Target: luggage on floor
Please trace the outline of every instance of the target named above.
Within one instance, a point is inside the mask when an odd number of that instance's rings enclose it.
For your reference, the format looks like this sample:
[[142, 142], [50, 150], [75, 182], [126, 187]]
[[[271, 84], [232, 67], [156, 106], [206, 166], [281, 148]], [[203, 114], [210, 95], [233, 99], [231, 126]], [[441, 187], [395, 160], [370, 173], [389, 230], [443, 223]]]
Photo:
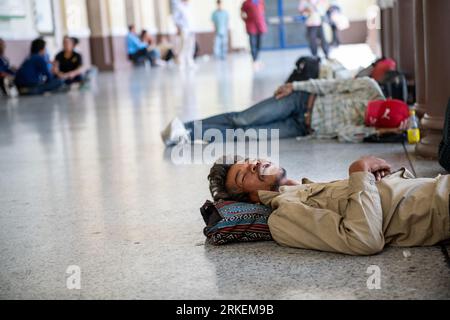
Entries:
[[306, 81], [312, 79], [318, 79], [320, 74], [320, 67], [321, 65], [320, 58], [311, 56], [305, 56], [298, 59], [296, 63], [296, 69], [292, 73], [286, 82], [286, 83], [290, 83], [300, 81]]
[[378, 82], [382, 82], [384, 79], [387, 72], [392, 71], [396, 71], [397, 67], [397, 63], [392, 59], [383, 57], [377, 60], [368, 67], [360, 71], [356, 76], [356, 78], [365, 77], [370, 77], [374, 79]]
[[404, 102], [408, 102], [408, 87], [406, 78], [405, 74], [398, 71], [388, 71], [385, 75], [384, 79], [379, 83], [382, 90], [386, 97], [388, 98], [400, 100]]
[[410, 113], [408, 105], [404, 102], [399, 100], [391, 99], [385, 100], [378, 100], [370, 101], [366, 109], [365, 118], [365, 124], [367, 127], [384, 128], [399, 128], [401, 124], [409, 118]]

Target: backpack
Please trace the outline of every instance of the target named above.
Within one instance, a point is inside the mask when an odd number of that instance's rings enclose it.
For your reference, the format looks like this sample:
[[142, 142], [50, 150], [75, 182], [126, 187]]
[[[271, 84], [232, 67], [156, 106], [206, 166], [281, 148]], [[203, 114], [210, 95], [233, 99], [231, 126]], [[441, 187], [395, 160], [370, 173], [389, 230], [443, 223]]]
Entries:
[[402, 122], [408, 119], [410, 111], [408, 106], [405, 102], [398, 100], [388, 99], [386, 100], [378, 100], [370, 101], [367, 106], [365, 114], [365, 124], [367, 127], [384, 128], [398, 128]]
[[400, 100], [406, 103], [408, 100], [408, 87], [406, 78], [405, 74], [398, 71], [388, 71], [385, 75], [384, 79], [379, 83], [382, 90], [386, 97], [393, 99]]
[[390, 71], [395, 71], [397, 67], [397, 66], [396, 62], [392, 59], [383, 57], [374, 62], [368, 67], [360, 71], [356, 76], [356, 78], [365, 77], [370, 77], [374, 79], [378, 82], [381, 82], [384, 78], [386, 73]]
[[296, 63], [296, 69], [292, 73], [286, 82], [286, 83], [290, 83], [300, 81], [306, 81], [312, 79], [318, 79], [320, 72], [320, 58], [311, 56], [305, 56], [298, 59]]

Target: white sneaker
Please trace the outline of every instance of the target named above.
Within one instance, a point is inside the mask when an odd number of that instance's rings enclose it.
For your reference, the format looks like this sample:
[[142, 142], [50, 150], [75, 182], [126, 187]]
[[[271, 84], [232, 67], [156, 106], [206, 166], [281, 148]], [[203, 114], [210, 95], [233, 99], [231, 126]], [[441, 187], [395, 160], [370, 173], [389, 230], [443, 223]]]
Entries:
[[182, 143], [190, 143], [190, 136], [184, 125], [180, 119], [176, 118], [171, 121], [167, 127], [161, 132], [161, 136], [164, 143], [167, 147], [175, 145]]
[[11, 97], [11, 83], [8, 77], [5, 77], [1, 80], [3, 81], [2, 86], [7, 97]]

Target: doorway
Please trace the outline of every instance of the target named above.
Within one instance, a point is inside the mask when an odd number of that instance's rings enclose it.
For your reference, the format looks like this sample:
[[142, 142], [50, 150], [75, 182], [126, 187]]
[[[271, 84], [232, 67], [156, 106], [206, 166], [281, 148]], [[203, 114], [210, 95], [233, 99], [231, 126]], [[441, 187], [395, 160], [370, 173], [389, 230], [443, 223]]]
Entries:
[[280, 49], [299, 48], [307, 47], [308, 43], [306, 35], [306, 27], [298, 10], [299, 0], [273, 0], [269, 1], [266, 1], [266, 18], [268, 26], [268, 31], [263, 38], [262, 48], [268, 50]]

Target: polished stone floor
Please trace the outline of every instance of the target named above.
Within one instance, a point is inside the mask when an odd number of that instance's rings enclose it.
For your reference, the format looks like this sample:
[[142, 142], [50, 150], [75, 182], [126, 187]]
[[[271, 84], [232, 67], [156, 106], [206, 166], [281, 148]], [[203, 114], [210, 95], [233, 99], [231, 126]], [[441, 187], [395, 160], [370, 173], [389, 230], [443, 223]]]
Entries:
[[[300, 51], [263, 52], [264, 69], [254, 74], [248, 55], [235, 54], [226, 62], [201, 59], [197, 71], [181, 73], [175, 68], [146, 69], [100, 74], [90, 90], [74, 91], [66, 95], [0, 100], [0, 298], [5, 299], [373, 299], [450, 298], [450, 272], [447, 249], [439, 247], [402, 249], [388, 248], [381, 254], [371, 257], [354, 257], [280, 247], [271, 242], [213, 247], [205, 244], [199, 208], [209, 196], [206, 178], [209, 168], [207, 164], [176, 165], [171, 162], [170, 151], [164, 149], [159, 137], [160, 130], [175, 116], [188, 120], [225, 111], [240, 110], [270, 95], [287, 77]], [[372, 154], [386, 158], [397, 167], [406, 166], [421, 176], [432, 176], [442, 172], [435, 162], [415, 158], [408, 146], [409, 156], [401, 145], [363, 145], [341, 144], [331, 141], [299, 141], [292, 139], [280, 143], [280, 160], [292, 177], [307, 177], [318, 182], [345, 177], [349, 164], [361, 155]], [[81, 271], [81, 290], [68, 290], [68, 266], [78, 266]], [[381, 272], [381, 290], [368, 290], [368, 267], [377, 265]], [[349, 58], [344, 50], [340, 55]], [[353, 52], [349, 47], [342, 49]]]

